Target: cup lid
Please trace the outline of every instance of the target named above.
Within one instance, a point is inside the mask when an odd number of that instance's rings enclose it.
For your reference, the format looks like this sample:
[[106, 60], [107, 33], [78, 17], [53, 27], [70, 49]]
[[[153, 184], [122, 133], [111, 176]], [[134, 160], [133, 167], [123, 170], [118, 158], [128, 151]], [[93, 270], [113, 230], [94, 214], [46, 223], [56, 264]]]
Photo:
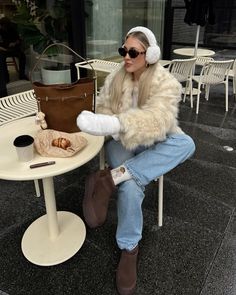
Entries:
[[34, 138], [32, 136], [28, 135], [22, 135], [17, 137], [16, 137], [13, 143], [15, 145], [13, 146], [20, 147], [24, 147], [29, 145], [33, 143], [34, 142]]

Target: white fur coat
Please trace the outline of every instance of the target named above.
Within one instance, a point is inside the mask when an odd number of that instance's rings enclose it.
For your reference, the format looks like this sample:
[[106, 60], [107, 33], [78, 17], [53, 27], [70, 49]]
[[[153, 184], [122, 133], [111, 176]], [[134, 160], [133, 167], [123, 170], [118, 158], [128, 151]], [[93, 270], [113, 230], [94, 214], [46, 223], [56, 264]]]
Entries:
[[165, 140], [167, 134], [179, 133], [183, 133], [178, 124], [177, 118], [178, 114], [178, 104], [181, 98], [181, 85], [168, 71], [158, 64], [152, 80], [150, 91], [150, 95], [145, 104], [140, 108], [132, 108], [132, 93], [134, 85], [132, 80], [131, 75], [127, 75], [122, 86], [122, 95], [120, 103], [120, 108], [118, 113], [114, 114], [111, 109], [111, 105], [109, 89], [116, 71], [108, 75], [98, 97], [97, 101], [96, 112], [111, 115], [115, 115], [119, 118], [121, 125], [121, 130], [119, 137], [122, 143], [126, 148], [131, 150], [140, 145], [151, 146], [154, 142]]

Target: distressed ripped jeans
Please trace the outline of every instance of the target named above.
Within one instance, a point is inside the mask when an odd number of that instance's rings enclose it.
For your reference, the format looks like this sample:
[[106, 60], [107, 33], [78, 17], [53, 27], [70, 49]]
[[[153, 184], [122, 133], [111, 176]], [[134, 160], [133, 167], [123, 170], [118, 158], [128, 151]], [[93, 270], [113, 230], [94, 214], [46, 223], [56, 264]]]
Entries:
[[119, 249], [133, 250], [136, 246], [142, 237], [143, 222], [142, 203], [145, 195], [144, 194], [145, 186], [155, 179], [168, 172], [192, 156], [195, 150], [195, 145], [191, 137], [185, 134], [172, 134], [167, 136], [166, 141], [158, 142], [147, 148], [140, 145], [136, 150], [129, 151], [124, 148], [120, 141], [111, 140], [106, 143], [105, 148], [106, 160], [111, 168], [115, 168], [123, 164], [128, 170], [132, 177], [130, 180], [123, 182], [118, 185], [118, 191], [117, 208], [118, 222], [116, 234], [116, 239]]

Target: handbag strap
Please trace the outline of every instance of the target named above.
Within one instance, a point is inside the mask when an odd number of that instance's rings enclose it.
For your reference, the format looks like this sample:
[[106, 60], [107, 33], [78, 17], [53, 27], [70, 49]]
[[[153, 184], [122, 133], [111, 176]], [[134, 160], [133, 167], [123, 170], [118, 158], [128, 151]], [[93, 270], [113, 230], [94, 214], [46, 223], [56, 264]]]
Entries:
[[93, 72], [93, 79], [96, 80], [97, 76], [96, 77], [96, 72], [91, 64], [88, 60], [84, 58], [68, 46], [63, 43], [55, 43], [48, 45], [43, 51], [37, 59], [37, 60], [32, 69], [30, 73], [30, 79], [31, 83], [33, 83], [32, 78], [32, 73], [34, 72], [40, 61], [44, 56], [44, 55], [49, 48], [56, 46], [61, 46], [67, 49], [81, 59], [88, 64], [91, 68]]

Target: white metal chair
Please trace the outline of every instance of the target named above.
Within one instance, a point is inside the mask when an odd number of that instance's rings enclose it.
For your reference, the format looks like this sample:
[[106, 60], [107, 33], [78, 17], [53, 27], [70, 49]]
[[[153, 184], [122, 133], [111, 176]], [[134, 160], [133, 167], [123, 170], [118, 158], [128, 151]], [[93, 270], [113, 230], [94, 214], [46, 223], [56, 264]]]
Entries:
[[196, 67], [197, 65], [199, 66], [203, 66], [205, 64], [211, 62], [209, 61], [213, 61], [215, 60], [211, 57], [198, 56], [196, 59]]
[[192, 88], [192, 77], [196, 61], [196, 58], [191, 58], [189, 59], [175, 59], [171, 61], [168, 68], [171, 74], [180, 82], [186, 82], [183, 101], [185, 102], [186, 96], [189, 90], [190, 98], [191, 108], [193, 107]]
[[[197, 75], [201, 70], [203, 65], [206, 65], [204, 64], [211, 62], [209, 61], [213, 61], [215, 60], [211, 57], [205, 56], [197, 56], [194, 70], [193, 71], [193, 75]], [[193, 95], [197, 95], [198, 92], [197, 89], [196, 89], [193, 94]], [[204, 87], [204, 85], [201, 86]]]
[[212, 85], [223, 84], [225, 85], [225, 107], [227, 112], [228, 110], [228, 79], [229, 71], [232, 65], [233, 61], [234, 60], [226, 60], [224, 61], [210, 61], [209, 63], [205, 63], [202, 68], [200, 75], [196, 75], [192, 76], [192, 80], [198, 83], [197, 105], [196, 106], [196, 114], [198, 114], [199, 110], [199, 103], [202, 84], [203, 85], [205, 86], [205, 99], [208, 100], [209, 96], [210, 86]]
[[[19, 93], [0, 98], [0, 126], [15, 120], [36, 114], [36, 113], [38, 109], [36, 99], [35, 99], [33, 90], [23, 92]], [[34, 183], [36, 192], [36, 196], [39, 197], [40, 195], [40, 190], [38, 180], [34, 180]]]
[[229, 78], [232, 78], [233, 80], [233, 92], [235, 96], [235, 100], [236, 98], [236, 60], [235, 58], [232, 69], [229, 70]]

